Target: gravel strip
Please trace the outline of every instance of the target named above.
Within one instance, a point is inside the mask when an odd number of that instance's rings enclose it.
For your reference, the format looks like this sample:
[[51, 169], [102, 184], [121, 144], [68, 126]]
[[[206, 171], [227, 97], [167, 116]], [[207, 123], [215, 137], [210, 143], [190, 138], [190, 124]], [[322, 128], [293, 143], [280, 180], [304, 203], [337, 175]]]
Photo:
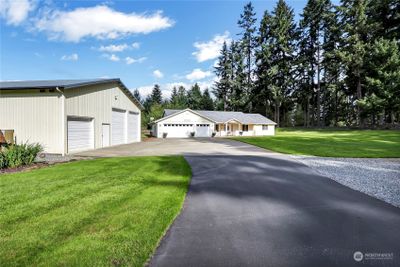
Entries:
[[53, 163], [68, 162], [73, 160], [92, 159], [89, 157], [82, 157], [71, 155], [67, 155], [63, 156], [59, 154], [55, 154], [43, 153], [39, 155], [38, 155], [35, 161], [36, 162], [42, 162]]
[[314, 169], [321, 174], [355, 190], [362, 192], [391, 204], [397, 207], [400, 207], [400, 159], [387, 159], [381, 158], [377, 159], [365, 158], [330, 158], [307, 156], [292, 156], [292, 157], [310, 167]]

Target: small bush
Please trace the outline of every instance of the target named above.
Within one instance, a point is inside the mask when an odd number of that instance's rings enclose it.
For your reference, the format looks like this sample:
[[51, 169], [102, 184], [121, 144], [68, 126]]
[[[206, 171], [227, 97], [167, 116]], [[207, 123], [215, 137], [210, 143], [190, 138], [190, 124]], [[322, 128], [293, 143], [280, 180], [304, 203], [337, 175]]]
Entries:
[[0, 169], [6, 168], [7, 164], [6, 158], [3, 152], [1, 150], [0, 153]]
[[20, 145], [13, 145], [9, 146], [3, 150], [0, 154], [0, 168], [13, 168], [18, 167], [24, 165], [28, 165], [32, 164], [38, 154], [44, 150], [40, 144], [22, 144]]

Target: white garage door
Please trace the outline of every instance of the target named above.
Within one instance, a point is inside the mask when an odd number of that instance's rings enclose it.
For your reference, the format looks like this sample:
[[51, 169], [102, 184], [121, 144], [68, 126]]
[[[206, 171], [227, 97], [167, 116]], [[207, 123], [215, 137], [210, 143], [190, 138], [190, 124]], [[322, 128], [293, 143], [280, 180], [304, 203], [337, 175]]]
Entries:
[[112, 129], [112, 145], [116, 145], [125, 143], [126, 129], [126, 120], [125, 111], [112, 109], [112, 126], [111, 124]]
[[190, 137], [190, 132], [194, 131], [193, 130], [193, 124], [164, 124], [163, 127], [162, 131], [161, 136], [163, 132], [164, 133], [167, 133], [167, 138], [185, 138]]
[[67, 127], [67, 139], [68, 153], [89, 150], [94, 148], [94, 139], [93, 120], [85, 118], [68, 118]]
[[208, 124], [196, 124], [196, 132], [195, 136], [198, 137], [210, 137], [211, 135], [210, 125]]
[[138, 113], [130, 112], [128, 114], [128, 138], [127, 138], [129, 143], [133, 142], [137, 142], [139, 139], [139, 129], [140, 131], [139, 122], [139, 115]]

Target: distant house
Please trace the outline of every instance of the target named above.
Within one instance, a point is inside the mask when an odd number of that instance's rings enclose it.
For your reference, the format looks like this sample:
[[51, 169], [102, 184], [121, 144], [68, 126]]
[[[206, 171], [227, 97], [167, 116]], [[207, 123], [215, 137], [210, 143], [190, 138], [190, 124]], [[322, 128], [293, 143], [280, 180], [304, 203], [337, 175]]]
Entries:
[[34, 143], [38, 142], [44, 146], [45, 152], [52, 153], [64, 154], [121, 144], [135, 142], [139, 142], [141, 138], [140, 121], [142, 105], [132, 94], [119, 79], [93, 79], [89, 80], [57, 80], [0, 82], [0, 130], [13, 130], [17, 143], [23, 143], [27, 142]]
[[163, 118], [162, 118], [154, 122], [152, 130], [153, 135], [159, 138], [163, 137], [168, 138], [186, 138], [191, 136], [192, 134], [196, 137], [227, 136], [253, 136], [274, 135], [276, 123], [265, 117], [259, 114], [250, 114], [241, 112], [221, 111], [211, 111], [186, 109], [182, 110], [175, 110], [165, 109]]

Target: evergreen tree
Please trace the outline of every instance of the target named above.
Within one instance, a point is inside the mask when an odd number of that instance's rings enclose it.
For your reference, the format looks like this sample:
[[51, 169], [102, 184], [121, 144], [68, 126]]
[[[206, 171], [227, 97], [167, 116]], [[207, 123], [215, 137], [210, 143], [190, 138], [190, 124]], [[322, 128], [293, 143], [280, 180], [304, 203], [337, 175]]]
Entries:
[[[294, 84], [293, 69], [294, 63], [295, 41], [297, 38], [296, 26], [294, 22], [294, 15], [293, 10], [286, 4], [284, 0], [279, 0], [275, 8], [272, 13], [271, 34], [270, 42], [271, 60], [271, 66], [269, 72], [271, 93], [275, 114], [275, 122], [280, 126], [281, 116], [287, 124], [287, 115], [289, 110], [292, 105], [290, 96], [293, 90]], [[282, 108], [283, 114], [280, 113]]]
[[198, 84], [196, 82], [189, 91], [188, 94], [188, 108], [195, 110], [197, 110], [201, 109], [202, 101], [202, 96], [200, 88]]
[[270, 74], [271, 68], [271, 38], [271, 34], [272, 16], [266, 11], [265, 11], [262, 19], [260, 25], [258, 39], [258, 48], [256, 52], [256, 74], [257, 78], [255, 95], [259, 96], [258, 102], [262, 107], [263, 112], [266, 116], [270, 115], [271, 85], [271, 78]]
[[133, 93], [134, 97], [141, 103], [142, 103], [142, 100], [141, 95], [138, 89], [135, 89]]
[[324, 22], [323, 53], [322, 58], [323, 56], [322, 64], [324, 72], [323, 82], [325, 86], [325, 90], [324, 101], [325, 105], [324, 109], [325, 125], [331, 125], [338, 126], [339, 120], [344, 114], [346, 107], [344, 100], [346, 97], [345, 91], [343, 89], [343, 78], [344, 74], [343, 70], [343, 66], [338, 53], [342, 36], [342, 32], [339, 21], [339, 15], [336, 8], [331, 4], [325, 15]]
[[231, 86], [232, 80], [231, 78], [232, 72], [229, 51], [225, 41], [221, 50], [220, 56], [218, 58], [218, 62], [214, 72], [219, 79], [215, 83], [213, 92], [216, 97], [218, 102], [222, 103], [222, 109], [225, 111], [229, 109], [229, 99], [231, 95]]
[[[368, 29], [366, 12], [367, 0], [343, 0], [339, 8], [341, 17], [341, 25], [344, 31], [342, 38], [342, 43], [339, 55], [346, 69], [346, 85], [349, 91], [353, 93], [354, 97], [353, 103], [356, 104], [358, 99], [359, 100], [363, 98], [363, 89], [365, 81], [365, 58], [368, 41]], [[363, 126], [363, 122], [361, 116], [362, 110], [361, 106], [356, 105], [356, 124]]]
[[159, 85], [157, 84], [155, 84], [152, 90], [152, 92], [150, 96], [150, 100], [152, 104], [162, 104], [162, 93]]
[[230, 79], [230, 97], [229, 95], [230, 110], [241, 110], [245, 109], [246, 105], [248, 102], [250, 97], [254, 96], [248, 96], [244, 88], [246, 88], [246, 78], [245, 67], [244, 63], [243, 56], [240, 49], [240, 43], [238, 42], [232, 41], [229, 48], [229, 53], [231, 67], [230, 68], [231, 72]]
[[176, 108], [178, 101], [178, 92], [176, 86], [174, 86], [172, 90], [170, 99], [169, 103], [169, 107], [172, 108]]
[[185, 87], [181, 86], [179, 86], [177, 94], [177, 108], [182, 109], [186, 108], [188, 107], [188, 103], [187, 94]]
[[201, 105], [200, 109], [205, 110], [213, 110], [214, 108], [214, 104], [213, 100], [210, 95], [208, 88], [206, 88], [202, 94]]
[[303, 11], [302, 18], [300, 22], [300, 26], [302, 43], [301, 47], [302, 49], [301, 53], [304, 58], [304, 63], [307, 63], [310, 87], [316, 91], [316, 100], [315, 117], [318, 126], [321, 126], [321, 87], [322, 63], [323, 41], [325, 26], [326, 25], [325, 20], [326, 19], [331, 5], [329, 0], [308, 0], [308, 1]]
[[386, 38], [384, 39], [392, 40], [394, 39], [398, 41], [400, 40], [400, 1], [396, 0], [369, 0], [367, 3], [366, 12], [367, 16], [368, 24], [371, 28], [370, 34], [373, 39]]
[[246, 92], [245, 97], [247, 97], [246, 101], [248, 106], [248, 110], [251, 111], [253, 103], [253, 81], [252, 79], [254, 67], [254, 50], [257, 44], [255, 35], [256, 29], [255, 23], [256, 23], [254, 8], [251, 2], [246, 4], [238, 22], [238, 26], [242, 29], [241, 36], [241, 46], [244, 60], [245, 64], [246, 76], [245, 88]]
[[362, 106], [363, 114], [365, 116], [371, 116], [371, 124], [373, 125], [377, 124], [377, 116], [380, 115], [383, 123], [386, 114], [389, 114], [387, 121], [394, 123], [396, 116], [398, 116], [400, 112], [400, 92], [399, 88], [400, 80], [400, 53], [398, 43], [394, 40], [390, 41], [382, 38], [375, 41], [367, 58], [368, 66], [368, 70], [366, 80], [366, 90], [364, 98], [357, 103]]

